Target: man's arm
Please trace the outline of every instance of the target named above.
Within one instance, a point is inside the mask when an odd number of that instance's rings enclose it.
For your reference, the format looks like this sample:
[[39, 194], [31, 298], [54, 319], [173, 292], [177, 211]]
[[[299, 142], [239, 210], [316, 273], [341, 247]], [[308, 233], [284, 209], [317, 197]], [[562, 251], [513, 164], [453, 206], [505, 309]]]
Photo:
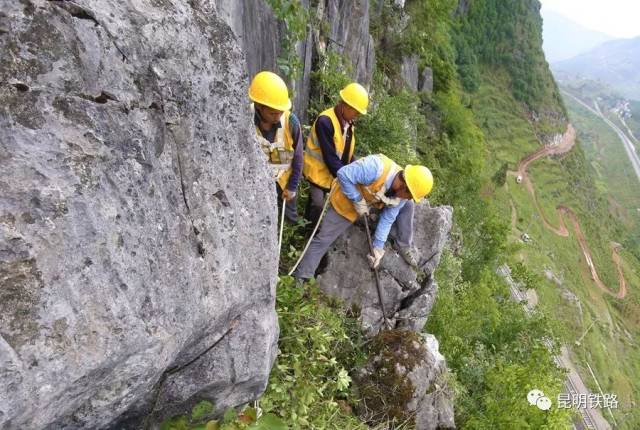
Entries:
[[318, 140], [318, 144], [321, 150], [323, 157], [323, 159], [333, 177], [337, 177], [337, 172], [343, 165], [342, 160], [337, 156], [335, 145], [333, 138], [334, 134], [334, 128], [330, 118], [323, 115], [316, 120], [315, 129]]
[[301, 177], [303, 165], [303, 148], [302, 135], [300, 123], [297, 117], [294, 113], [291, 113], [289, 120], [289, 126], [291, 135], [293, 139], [294, 152], [293, 159], [291, 164], [292, 168], [292, 172], [287, 184], [287, 188], [289, 191], [296, 192]]
[[383, 163], [377, 156], [368, 156], [358, 160], [355, 162], [341, 168], [337, 173], [337, 178], [341, 186], [343, 192], [351, 201], [358, 202], [363, 198], [356, 186], [357, 184], [369, 185], [375, 181], [382, 173], [383, 169]]
[[404, 204], [407, 202], [403, 201], [396, 206], [385, 206], [380, 215], [373, 240], [373, 247], [383, 249], [391, 228]]

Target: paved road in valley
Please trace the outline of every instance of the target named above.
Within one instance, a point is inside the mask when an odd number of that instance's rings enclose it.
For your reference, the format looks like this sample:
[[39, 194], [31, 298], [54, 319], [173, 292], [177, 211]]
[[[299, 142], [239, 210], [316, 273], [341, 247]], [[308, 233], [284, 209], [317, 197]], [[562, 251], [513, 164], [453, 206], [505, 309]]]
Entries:
[[604, 121], [609, 127], [613, 129], [623, 143], [625, 150], [639, 181], [640, 181], [640, 159], [633, 144], [627, 135], [617, 126], [614, 123], [604, 116], [597, 105], [595, 109], [577, 97], [565, 91], [561, 91], [567, 96], [574, 100]]

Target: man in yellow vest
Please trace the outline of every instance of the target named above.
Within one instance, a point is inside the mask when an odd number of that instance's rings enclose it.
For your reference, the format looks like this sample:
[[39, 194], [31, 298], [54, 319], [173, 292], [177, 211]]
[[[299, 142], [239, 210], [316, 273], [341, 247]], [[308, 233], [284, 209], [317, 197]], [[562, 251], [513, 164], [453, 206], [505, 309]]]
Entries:
[[262, 71], [253, 78], [249, 90], [249, 97], [253, 102], [254, 122], [261, 147], [267, 156], [273, 176], [276, 180], [279, 201], [286, 200], [285, 209], [285, 217], [292, 222], [296, 222], [297, 218], [296, 201], [297, 190], [302, 172], [303, 162], [303, 146], [300, 122], [294, 113], [290, 112], [291, 105], [286, 84], [279, 76], [272, 72]]
[[340, 91], [341, 101], [334, 107], [323, 111], [314, 122], [307, 144], [304, 155], [304, 175], [310, 184], [309, 198], [304, 217], [311, 222], [311, 227], [315, 226], [322, 211], [325, 196], [331, 187], [332, 182], [340, 168], [352, 162], [355, 148], [355, 135], [353, 122], [360, 114], [366, 114], [369, 102], [367, 90], [358, 83], [350, 83]]
[[384, 254], [384, 246], [391, 229], [395, 227], [395, 241], [400, 254], [412, 267], [418, 264], [412, 252], [413, 220], [414, 203], [420, 202], [433, 188], [433, 178], [429, 169], [424, 166], [408, 165], [403, 169], [390, 159], [382, 154], [377, 154], [362, 158], [340, 169], [337, 174], [338, 183], [330, 198], [331, 205], [321, 223], [318, 234], [314, 237], [307, 251], [293, 275], [297, 280], [306, 280], [313, 276], [321, 259], [333, 242], [361, 216], [368, 216], [370, 207], [376, 207], [381, 210], [373, 241], [373, 255], [368, 256], [371, 267], [377, 268]]

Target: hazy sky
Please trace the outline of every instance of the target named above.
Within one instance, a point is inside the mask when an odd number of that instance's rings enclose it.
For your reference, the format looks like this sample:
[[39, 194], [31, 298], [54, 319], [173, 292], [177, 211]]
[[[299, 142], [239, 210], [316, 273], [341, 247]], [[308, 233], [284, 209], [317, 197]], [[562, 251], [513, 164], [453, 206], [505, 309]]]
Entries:
[[557, 12], [574, 21], [590, 29], [599, 31], [606, 34], [619, 38], [630, 38], [640, 35], [640, 0], [541, 0], [544, 9], [548, 9]]

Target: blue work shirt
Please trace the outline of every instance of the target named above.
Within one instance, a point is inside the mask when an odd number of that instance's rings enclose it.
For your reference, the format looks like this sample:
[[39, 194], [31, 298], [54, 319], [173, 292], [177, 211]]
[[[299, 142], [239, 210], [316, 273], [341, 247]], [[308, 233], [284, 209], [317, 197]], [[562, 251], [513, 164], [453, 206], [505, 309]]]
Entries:
[[[359, 184], [367, 186], [370, 185], [383, 174], [384, 165], [381, 159], [376, 155], [369, 155], [341, 168], [337, 173], [337, 178], [345, 195], [354, 202], [358, 202], [363, 198], [356, 185]], [[374, 236], [373, 245], [376, 248], [383, 248], [391, 228], [397, 217], [407, 200], [402, 199], [397, 206], [385, 206], [380, 215]], [[386, 190], [390, 189], [396, 175], [389, 175], [385, 182], [384, 186]]]

